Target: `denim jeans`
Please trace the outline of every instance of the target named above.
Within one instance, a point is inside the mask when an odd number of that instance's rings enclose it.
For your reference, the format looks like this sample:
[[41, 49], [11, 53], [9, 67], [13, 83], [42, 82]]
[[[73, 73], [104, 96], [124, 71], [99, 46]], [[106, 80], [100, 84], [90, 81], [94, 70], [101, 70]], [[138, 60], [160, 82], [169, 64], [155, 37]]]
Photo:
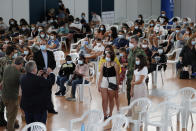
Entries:
[[66, 91], [66, 87], [64, 86], [65, 82], [69, 80], [69, 77], [67, 76], [62, 77], [58, 76], [57, 77], [57, 82], [56, 82], [59, 87], [60, 85], [60, 91], [62, 92]]
[[[72, 92], [72, 97], [75, 98], [75, 96], [76, 88], [78, 84], [82, 84], [83, 80], [83, 78], [76, 78], [76, 79], [72, 81], [72, 89], [71, 94]], [[89, 83], [86, 79], [85, 82], [85, 84], [88, 84]]]

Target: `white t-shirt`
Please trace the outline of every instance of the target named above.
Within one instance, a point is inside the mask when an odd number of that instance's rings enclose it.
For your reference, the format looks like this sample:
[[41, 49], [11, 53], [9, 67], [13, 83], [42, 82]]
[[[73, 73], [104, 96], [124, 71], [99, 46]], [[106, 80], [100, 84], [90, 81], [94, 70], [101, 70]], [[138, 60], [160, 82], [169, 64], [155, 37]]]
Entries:
[[82, 24], [81, 23], [75, 24], [77, 23], [72, 23], [71, 22], [70, 27], [74, 27], [80, 30], [82, 29]]
[[93, 51], [100, 52], [104, 51], [105, 47], [102, 45], [98, 46], [96, 45], [93, 49]]
[[92, 17], [92, 21], [95, 22], [100, 22], [101, 24], [101, 17], [98, 15], [96, 15]]
[[166, 30], [162, 27], [164, 26], [157, 26], [157, 24], [154, 28], [154, 31], [157, 32], [164, 32]]
[[135, 82], [136, 80], [136, 82], [140, 80], [140, 78], [142, 75], [145, 76], [142, 83], [140, 85], [136, 85], [137, 87], [140, 86], [138, 87], [142, 87], [146, 86], [145, 81], [148, 74], [148, 70], [147, 67], [144, 67], [142, 70], [138, 71], [138, 69], [134, 70]]

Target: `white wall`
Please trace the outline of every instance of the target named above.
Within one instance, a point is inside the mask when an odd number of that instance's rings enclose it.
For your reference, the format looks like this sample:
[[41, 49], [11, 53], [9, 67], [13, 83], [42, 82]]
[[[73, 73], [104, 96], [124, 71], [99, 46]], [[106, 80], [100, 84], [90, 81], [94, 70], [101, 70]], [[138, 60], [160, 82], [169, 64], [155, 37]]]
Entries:
[[21, 18], [25, 18], [27, 21], [28, 23], [29, 21], [29, 0], [0, 0], [0, 16], [3, 17], [4, 20], [7, 25], [10, 18], [13, 18], [19, 21]]
[[181, 0], [181, 17], [190, 17], [194, 22], [196, 20], [195, 16], [196, 18], [196, 0]]
[[86, 15], [87, 22], [88, 20], [88, 13], [89, 15], [88, 9], [89, 11], [88, 6], [88, 0], [62, 0], [66, 8], [69, 8], [71, 15], [72, 15], [76, 18], [77, 17], [81, 18], [81, 14], [83, 11]]

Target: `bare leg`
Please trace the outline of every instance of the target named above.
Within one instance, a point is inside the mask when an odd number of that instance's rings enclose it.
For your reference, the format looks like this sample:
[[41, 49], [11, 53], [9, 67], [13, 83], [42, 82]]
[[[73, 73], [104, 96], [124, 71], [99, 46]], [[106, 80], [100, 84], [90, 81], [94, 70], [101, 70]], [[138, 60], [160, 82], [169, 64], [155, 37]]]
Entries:
[[119, 111], [119, 98], [118, 91], [119, 90], [115, 91], [115, 100], [117, 108], [117, 111]]
[[112, 90], [108, 90], [109, 101], [109, 105], [110, 111], [109, 116], [112, 116], [113, 109], [114, 107], [114, 103], [115, 91]]
[[106, 88], [101, 88], [102, 101], [102, 105], [104, 116], [105, 118], [107, 115], [108, 101], [108, 89]]

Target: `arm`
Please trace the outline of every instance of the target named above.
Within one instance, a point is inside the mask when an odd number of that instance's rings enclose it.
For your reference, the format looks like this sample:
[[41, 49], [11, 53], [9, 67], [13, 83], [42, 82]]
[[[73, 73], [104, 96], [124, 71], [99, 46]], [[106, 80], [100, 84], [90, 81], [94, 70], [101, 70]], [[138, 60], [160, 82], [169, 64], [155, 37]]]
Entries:
[[119, 85], [120, 80], [119, 77], [119, 67], [116, 63], [115, 66], [116, 76], [116, 80], [118, 87]]
[[100, 67], [100, 72], [98, 84], [98, 89], [100, 93], [101, 89], [100, 91], [101, 87], [101, 83], [103, 78], [103, 62], [102, 65]]
[[183, 40], [183, 39], [179, 37], [180, 33], [180, 31], [176, 36], [176, 40]]

